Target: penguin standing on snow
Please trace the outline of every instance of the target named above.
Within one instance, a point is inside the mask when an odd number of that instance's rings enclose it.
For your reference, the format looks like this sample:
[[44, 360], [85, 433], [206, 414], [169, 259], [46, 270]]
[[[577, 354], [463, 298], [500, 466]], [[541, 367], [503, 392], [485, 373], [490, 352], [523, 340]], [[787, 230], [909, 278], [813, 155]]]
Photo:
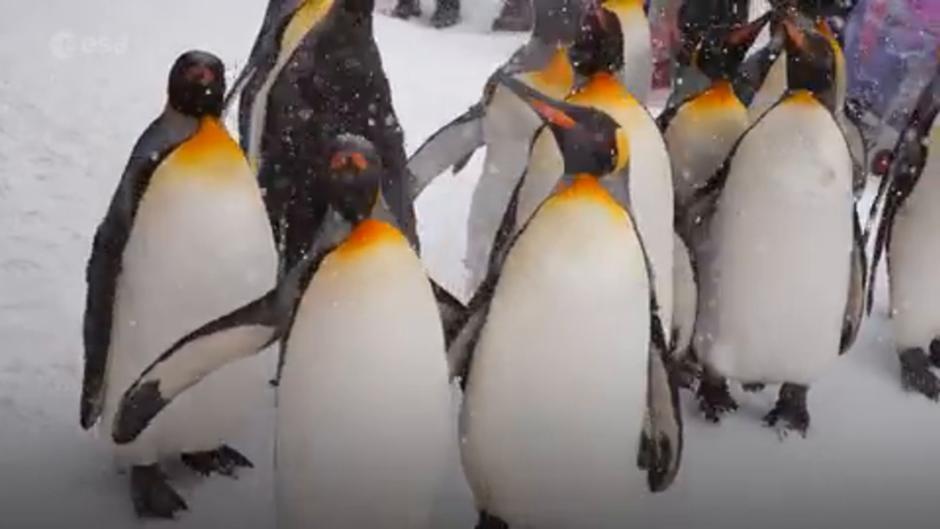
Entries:
[[[629, 521], [634, 499], [647, 491], [649, 474], [638, 468], [636, 458], [648, 400], [648, 357], [654, 327], [651, 313], [652, 287], [643, 244], [622, 196], [627, 184], [619, 177], [628, 160], [628, 138], [612, 119], [596, 109], [545, 102], [534, 89], [525, 96], [546, 119], [564, 156], [565, 173], [555, 190], [518, 233], [503, 255], [494, 259], [487, 282], [470, 307], [475, 310], [457, 343], [466, 343], [467, 356], [453, 359], [456, 372], [465, 382], [462, 453], [465, 469], [481, 514], [478, 528], [525, 527], [624, 527]], [[526, 95], [525, 86], [519, 83], [518, 92]]]
[[384, 197], [409, 239], [416, 240], [410, 176], [407, 170], [402, 131], [393, 108], [389, 85], [372, 32], [374, 0], [270, 0], [264, 22], [240, 81], [233, 92], [245, 86], [240, 98], [239, 127], [243, 145], [264, 193], [274, 232], [283, 253], [282, 273], [292, 268], [306, 252], [326, 208], [323, 177], [328, 172], [326, 151], [332, 138], [343, 132], [361, 135], [373, 143], [389, 170], [382, 188]]
[[717, 422], [719, 414], [737, 408], [720, 375], [749, 384], [782, 383], [777, 404], [765, 418], [766, 424], [805, 433], [810, 421], [806, 400], [809, 386], [853, 342], [863, 310], [864, 256], [852, 192], [852, 162], [846, 142], [833, 115], [835, 99], [833, 81], [834, 62], [831, 48], [809, 19], [795, 12], [787, 12], [780, 24], [786, 37], [788, 92], [743, 136], [722, 170], [705, 190], [718, 193], [715, 210], [708, 222], [708, 236], [697, 252], [701, 301], [694, 344], [706, 371], [699, 389], [700, 405], [708, 418]]
[[276, 487], [278, 526], [282, 529], [307, 529], [312, 527], [408, 529], [429, 527], [429, 514], [441, 481], [456, 454], [457, 442], [442, 329], [430, 284], [418, 256], [401, 231], [380, 192], [381, 183], [389, 181], [376, 150], [362, 137], [341, 136], [332, 147], [324, 187], [327, 210], [308, 256], [267, 295], [205, 325], [181, 339], [139, 378], [125, 395], [113, 432], [116, 442], [126, 442], [137, 436], [164, 407], [193, 385], [181, 398], [200, 389], [207, 374], [241, 357], [251, 355], [289, 334], [277, 412]]
[[[124, 389], [180, 335], [268, 291], [275, 282], [277, 256], [259, 189], [242, 152], [220, 123], [225, 86], [223, 65], [215, 55], [194, 51], [182, 55], [173, 65], [169, 78], [169, 99], [166, 109], [138, 140], [107, 213], [97, 231], [87, 269], [88, 288], [84, 324], [85, 365], [81, 401], [81, 425], [88, 430], [100, 419], [103, 432], [110, 432], [115, 412]], [[259, 358], [227, 367], [169, 410], [135, 443], [115, 449], [119, 461], [130, 465], [131, 493], [138, 516], [171, 517], [187, 505], [168, 484], [157, 462], [164, 457], [182, 455], [183, 462], [204, 475], [214, 471], [230, 476], [238, 466], [252, 466], [246, 458], [225, 444], [225, 438], [236, 433], [254, 406], [260, 405], [267, 370]]]
[[[465, 291], [472, 296], [484, 279], [494, 239], [520, 174], [525, 170], [533, 134], [540, 125], [539, 117], [511, 92], [495, 80], [493, 75], [486, 84], [482, 100], [430, 137], [409, 159], [408, 165], [415, 177], [418, 193], [437, 176], [452, 167], [458, 173], [478, 148], [486, 146], [486, 159], [472, 198], [467, 229], [467, 246], [464, 262], [469, 272]], [[540, 0], [535, 3], [535, 25], [529, 42], [516, 52], [499, 71], [508, 73], [544, 94], [556, 99], [563, 99], [573, 87], [575, 74], [567, 56], [568, 49], [575, 37], [584, 11], [581, 0]]]
[[579, 73], [587, 77], [598, 71], [607, 71], [615, 75], [630, 93], [644, 105], [648, 104], [653, 82], [653, 62], [650, 24], [644, 9], [644, 0], [602, 0], [590, 9], [572, 51], [572, 59]]
[[936, 401], [940, 396], [940, 380], [929, 368], [931, 364], [940, 368], [940, 318], [935, 301], [940, 293], [940, 283], [935, 276], [936, 265], [940, 250], [940, 241], [936, 229], [940, 219], [935, 207], [940, 197], [940, 70], [923, 92], [913, 113], [895, 148], [890, 170], [883, 216], [877, 235], [869, 288], [873, 289], [875, 274], [882, 253], [887, 250], [892, 322], [894, 326], [901, 365], [902, 382], [905, 388], [919, 392]]

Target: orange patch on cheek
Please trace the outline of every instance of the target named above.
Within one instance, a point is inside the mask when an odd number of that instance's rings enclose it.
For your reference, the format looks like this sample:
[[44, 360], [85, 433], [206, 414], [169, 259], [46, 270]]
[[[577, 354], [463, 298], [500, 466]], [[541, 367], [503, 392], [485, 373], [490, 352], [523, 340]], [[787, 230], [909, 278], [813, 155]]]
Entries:
[[399, 230], [388, 223], [372, 219], [368, 219], [360, 223], [350, 234], [347, 238], [334, 252], [339, 258], [349, 258], [359, 254], [364, 251], [382, 244], [395, 243], [406, 243], [406, 240]]

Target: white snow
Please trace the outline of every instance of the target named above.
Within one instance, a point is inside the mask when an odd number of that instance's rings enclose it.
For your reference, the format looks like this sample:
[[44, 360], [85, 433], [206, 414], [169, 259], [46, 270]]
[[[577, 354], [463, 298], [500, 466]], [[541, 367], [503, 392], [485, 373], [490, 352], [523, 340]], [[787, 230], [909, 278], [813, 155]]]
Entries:
[[[233, 74], [243, 64], [265, 9], [262, 0], [83, 0], [0, 0], [0, 123], [0, 517], [3, 528], [124, 528], [137, 526], [127, 494], [126, 477], [114, 474], [108, 448], [78, 427], [84, 269], [94, 229], [103, 214], [134, 141], [163, 105], [165, 77], [172, 61], [183, 50], [200, 46], [222, 55]], [[742, 409], [719, 428], [703, 423], [686, 397], [686, 454], [677, 483], [666, 493], [654, 496], [637, 514], [640, 526], [715, 528], [760, 527], [926, 527], [940, 522], [940, 405], [902, 391], [882, 297], [856, 346], [810, 391], [811, 431], [807, 440], [792, 436], [782, 442], [757, 422], [773, 403], [772, 392], [742, 399]], [[376, 31], [411, 152], [430, 134], [476, 100], [486, 76], [520, 44], [524, 36], [482, 34], [496, 1], [480, 0], [480, 12], [472, 12], [466, 24], [443, 32], [378, 16]], [[177, 522], [145, 525], [187, 528], [266, 528], [273, 524], [273, 492], [271, 484], [272, 409], [260, 410], [251, 435], [231, 442], [258, 464], [236, 481], [215, 477], [204, 481], [175, 470], [176, 484], [193, 509]], [[463, 228], [475, 164], [460, 177], [443, 176], [419, 203], [428, 267], [448, 285], [459, 285]], [[442, 492], [438, 527], [470, 527], [474, 518], [467, 488], [454, 476], [452, 487]]]

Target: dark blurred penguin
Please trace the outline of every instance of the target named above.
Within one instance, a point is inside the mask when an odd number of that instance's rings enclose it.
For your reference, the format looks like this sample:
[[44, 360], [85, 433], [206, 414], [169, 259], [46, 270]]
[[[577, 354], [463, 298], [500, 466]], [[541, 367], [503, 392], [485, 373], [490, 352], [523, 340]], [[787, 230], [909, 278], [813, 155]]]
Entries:
[[[194, 51], [182, 54], [170, 71], [168, 105], [138, 140], [106, 214], [97, 231], [87, 269], [88, 286], [84, 322], [85, 365], [81, 401], [81, 425], [88, 430], [101, 418], [101, 428], [108, 440], [122, 394], [136, 377], [182, 334], [261, 295], [275, 283], [277, 256], [260, 191], [243, 153], [220, 122], [225, 86], [223, 63], [210, 53]], [[128, 446], [115, 447], [118, 463], [130, 465], [131, 494], [138, 516], [168, 518], [187, 508], [182, 498], [168, 485], [158, 463], [166, 457], [179, 457], [196, 472], [232, 475], [238, 466], [252, 466], [248, 460], [224, 442], [243, 427], [247, 418], [264, 402], [262, 391], [268, 370], [260, 358], [227, 367], [165, 412], [147, 433]]]
[[341, 133], [359, 134], [373, 142], [389, 170], [382, 189], [386, 200], [410, 240], [416, 241], [415, 222], [401, 128], [393, 109], [389, 85], [373, 35], [373, 0], [270, 0], [265, 20], [241, 79], [244, 86], [240, 101], [239, 118], [241, 140], [262, 187], [274, 231], [283, 253], [282, 273], [300, 260], [307, 250], [326, 209], [324, 195], [320, 188], [328, 161], [325, 152], [332, 138]]
[[878, 229], [868, 291], [873, 292], [878, 263], [883, 253], [887, 253], [891, 314], [901, 366], [902, 382], [905, 388], [921, 393], [935, 401], [940, 397], [940, 380], [930, 369], [931, 365], [940, 367], [940, 312], [937, 305], [940, 294], [940, 282], [935, 275], [940, 252], [940, 237], [937, 230], [940, 220], [937, 207], [940, 199], [940, 70], [923, 92], [894, 150], [889, 172], [883, 184], [880, 200], [884, 200], [883, 218]]
[[864, 311], [864, 254], [852, 190], [853, 168], [849, 148], [833, 114], [836, 99], [834, 81], [835, 61], [829, 43], [809, 19], [794, 11], [787, 13], [780, 23], [786, 40], [788, 91], [741, 139], [722, 170], [704, 191], [718, 194], [715, 209], [708, 222], [708, 237], [696, 252], [701, 299], [694, 346], [707, 371], [699, 387], [700, 404], [707, 417], [716, 422], [721, 414], [736, 408], [721, 375], [747, 384], [782, 383], [777, 403], [764, 420], [768, 425], [805, 434], [811, 421], [806, 402], [809, 387], [853, 342]]
[[[440, 29], [452, 26], [456, 24], [460, 21], [460, 0], [437, 0], [436, 4], [436, 8], [431, 18], [431, 25]], [[419, 0], [398, 0], [396, 6], [391, 13], [393, 17], [404, 19], [421, 16], [421, 8]]]

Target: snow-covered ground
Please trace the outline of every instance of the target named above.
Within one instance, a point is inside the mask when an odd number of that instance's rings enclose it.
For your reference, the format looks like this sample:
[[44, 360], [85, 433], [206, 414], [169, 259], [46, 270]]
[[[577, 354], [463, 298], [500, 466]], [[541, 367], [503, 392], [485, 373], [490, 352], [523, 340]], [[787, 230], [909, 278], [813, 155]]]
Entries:
[[[113, 473], [107, 447], [77, 426], [82, 351], [80, 325], [84, 296], [83, 271], [93, 231], [105, 208], [135, 138], [163, 106], [165, 77], [172, 60], [186, 48], [201, 47], [220, 53], [234, 73], [246, 56], [265, 8], [263, 0], [82, 0], [0, 0], [0, 123], [0, 528], [123, 528], [137, 526], [127, 496], [126, 477]], [[792, 437], [782, 441], [758, 422], [773, 403], [773, 393], [744, 397], [741, 411], [717, 428], [702, 421], [686, 398], [686, 452], [679, 480], [669, 492], [651, 497], [637, 515], [638, 527], [702, 528], [851, 526], [861, 528], [937, 526], [940, 514], [940, 405], [901, 391], [883, 302], [879, 304], [855, 348], [809, 393], [813, 424], [808, 440]], [[419, 24], [376, 17], [376, 31], [410, 152], [437, 128], [476, 100], [486, 76], [524, 39], [518, 35], [491, 35], [481, 32], [496, 9], [495, 0], [465, 0], [470, 14], [465, 25], [441, 33]], [[153, 526], [259, 528], [272, 527], [271, 447], [272, 409], [266, 406], [243, 438], [232, 441], [258, 464], [238, 480], [184, 478], [176, 483], [192, 508], [180, 521]], [[448, 285], [459, 284], [459, 257], [472, 178], [444, 176], [419, 203], [427, 263], [433, 274]], [[442, 493], [438, 528], [470, 527], [474, 517], [467, 488], [459, 482], [456, 461], [453, 485]]]

